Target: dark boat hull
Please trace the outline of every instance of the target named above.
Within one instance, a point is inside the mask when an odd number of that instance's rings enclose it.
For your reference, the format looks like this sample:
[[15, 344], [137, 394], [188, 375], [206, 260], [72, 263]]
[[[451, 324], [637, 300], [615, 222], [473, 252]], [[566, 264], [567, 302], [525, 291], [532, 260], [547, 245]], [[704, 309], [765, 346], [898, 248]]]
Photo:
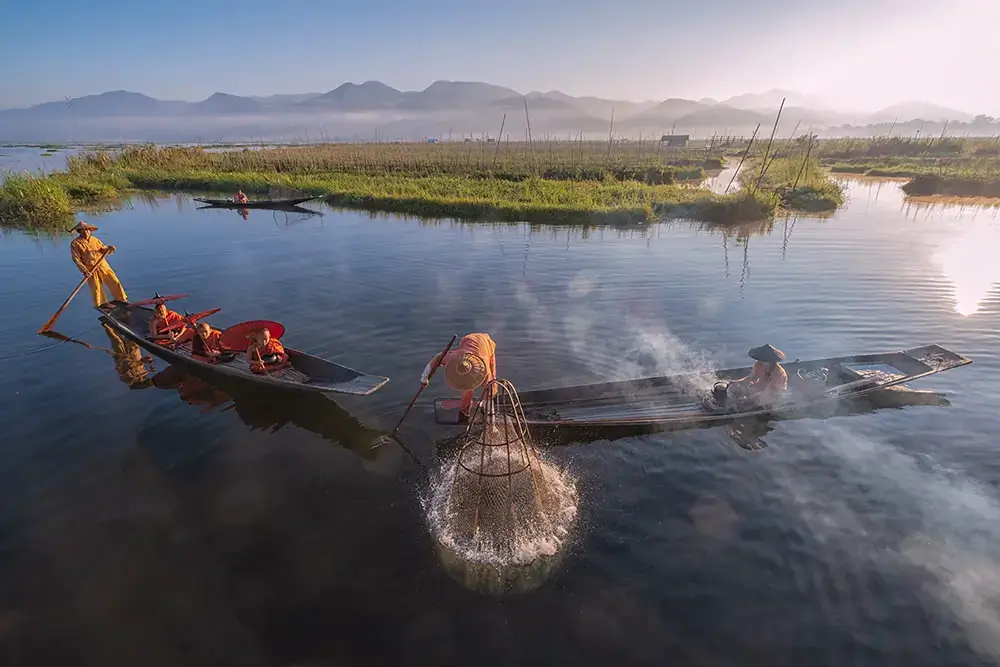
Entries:
[[[972, 362], [935, 344], [900, 352], [791, 362], [783, 365], [790, 377], [787, 399], [772, 406], [736, 406], [727, 410], [709, 410], [704, 401], [714, 382], [732, 380], [748, 375], [751, 368], [729, 369], [707, 374], [690, 374], [521, 392], [519, 397], [529, 426], [533, 432], [549, 433], [566, 429], [607, 437], [618, 432], [632, 433], [712, 426], [750, 419], [792, 418], [844, 412], [846, 403], [863, 401], [877, 407], [933, 402], [940, 405], [939, 395], [910, 390], [902, 384]], [[457, 399], [439, 399], [435, 404], [435, 421], [445, 425], [457, 425]]]
[[197, 369], [206, 374], [226, 377], [269, 388], [289, 391], [328, 394], [369, 395], [390, 381], [387, 377], [370, 375], [294, 349], [286, 348], [290, 363], [287, 368], [264, 374], [253, 373], [243, 353], [237, 353], [231, 360], [219, 363], [209, 363], [192, 356], [189, 342], [171, 349], [149, 340], [147, 336], [152, 309], [115, 301], [99, 306], [100, 320], [150, 353], [170, 363]]
[[250, 201], [246, 203], [236, 203], [231, 200], [223, 199], [222, 200], [214, 199], [194, 198], [195, 201], [205, 204], [210, 207], [221, 208], [246, 209], [282, 209], [297, 206], [303, 203], [321, 198], [318, 196], [305, 197], [290, 199], [257, 201]]

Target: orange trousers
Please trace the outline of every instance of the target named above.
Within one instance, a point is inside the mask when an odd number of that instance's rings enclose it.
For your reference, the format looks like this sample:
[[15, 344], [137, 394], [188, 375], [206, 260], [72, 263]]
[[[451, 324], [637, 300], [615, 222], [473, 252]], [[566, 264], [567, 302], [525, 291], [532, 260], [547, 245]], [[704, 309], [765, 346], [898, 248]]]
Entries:
[[88, 280], [88, 285], [90, 289], [95, 306], [98, 306], [110, 300], [105, 298], [104, 288], [106, 288], [114, 300], [127, 301], [127, 296], [120, 281], [114, 271], [109, 266], [105, 265], [97, 268]]

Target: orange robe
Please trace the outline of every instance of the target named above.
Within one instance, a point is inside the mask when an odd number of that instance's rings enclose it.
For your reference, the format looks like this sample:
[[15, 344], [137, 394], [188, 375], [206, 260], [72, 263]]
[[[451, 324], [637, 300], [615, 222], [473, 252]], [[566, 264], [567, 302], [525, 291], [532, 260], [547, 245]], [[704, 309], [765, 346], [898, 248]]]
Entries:
[[[450, 351], [446, 354], [441, 362], [442, 366], [447, 364], [452, 360], [467, 353], [472, 354], [482, 359], [486, 367], [486, 373], [481, 386], [485, 386], [488, 382], [496, 378], [496, 345], [492, 338], [487, 333], [471, 333], [462, 338], [457, 348]], [[459, 410], [467, 416], [469, 415], [475, 389], [463, 391]], [[431, 361], [431, 367], [441, 355], [437, 354]]]
[[[168, 309], [165, 317], [162, 319], [154, 315], [150, 322], [150, 335], [154, 338], [172, 333], [161, 334], [161, 330], [177, 323], [185, 319], [181, 315]], [[194, 332], [190, 327], [186, 327], [180, 330], [180, 336], [175, 340], [176, 344], [190, 340]]]
[[260, 363], [259, 358], [275, 355], [279, 357], [278, 363], [282, 363], [287, 362], [288, 358], [283, 346], [278, 338], [270, 338], [265, 345], [256, 347], [250, 349], [250, 364], [252, 369], [261, 370], [265, 365]]
[[221, 331], [212, 328], [207, 338], [201, 339], [200, 335], [196, 332], [194, 337], [192, 339], [192, 353], [195, 353], [196, 346], [199, 346], [197, 341], [200, 340], [205, 349], [209, 351], [214, 351], [221, 352]]
[[[105, 259], [102, 259], [88, 280], [88, 284], [96, 307], [106, 302], [104, 291], [105, 287], [114, 299], [120, 301], [127, 301], [127, 296], [117, 276]], [[86, 239], [78, 237], [70, 243], [71, 257], [74, 263], [84, 276], [95, 266], [101, 254], [107, 247], [96, 237], [92, 235]]]

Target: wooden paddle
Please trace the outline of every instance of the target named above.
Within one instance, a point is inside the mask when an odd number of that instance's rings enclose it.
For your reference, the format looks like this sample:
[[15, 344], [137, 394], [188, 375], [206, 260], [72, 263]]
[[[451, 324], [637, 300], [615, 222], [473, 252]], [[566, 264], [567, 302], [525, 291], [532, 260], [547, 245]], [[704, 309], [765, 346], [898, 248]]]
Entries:
[[370, 449], [374, 449], [380, 446], [385, 440], [390, 439], [397, 441], [396, 434], [400, 427], [424, 389], [429, 385], [429, 381], [436, 371], [442, 364], [445, 357], [457, 339], [457, 335], [453, 335], [451, 339], [428, 374], [427, 383], [422, 383], [406, 410], [392, 431], [384, 438], [374, 444]]
[[52, 327], [73, 298], [75, 297], [92, 275], [106, 256], [111, 252], [112, 248], [108, 246], [102, 253], [91, 269], [84, 276], [76, 288], [64, 302], [60, 308], [56, 312], [36, 333], [42, 334], [47, 331]]

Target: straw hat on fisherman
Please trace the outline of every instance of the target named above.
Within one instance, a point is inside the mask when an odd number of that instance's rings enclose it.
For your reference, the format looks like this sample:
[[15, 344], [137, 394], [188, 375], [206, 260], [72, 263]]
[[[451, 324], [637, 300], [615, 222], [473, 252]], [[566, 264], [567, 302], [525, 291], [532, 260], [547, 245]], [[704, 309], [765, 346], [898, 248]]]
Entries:
[[78, 233], [84, 231], [94, 231], [99, 229], [99, 227], [90, 224], [83, 221], [78, 221], [76, 225], [68, 231]]
[[466, 391], [473, 390], [482, 385], [487, 375], [487, 363], [480, 356], [470, 353], [464, 353], [449, 360], [444, 369], [445, 381], [450, 388], [457, 391]]
[[753, 348], [748, 351], [748, 355], [754, 360], [766, 363], [776, 364], [782, 361], [786, 358], [786, 354], [770, 344], [766, 344], [761, 346]]

